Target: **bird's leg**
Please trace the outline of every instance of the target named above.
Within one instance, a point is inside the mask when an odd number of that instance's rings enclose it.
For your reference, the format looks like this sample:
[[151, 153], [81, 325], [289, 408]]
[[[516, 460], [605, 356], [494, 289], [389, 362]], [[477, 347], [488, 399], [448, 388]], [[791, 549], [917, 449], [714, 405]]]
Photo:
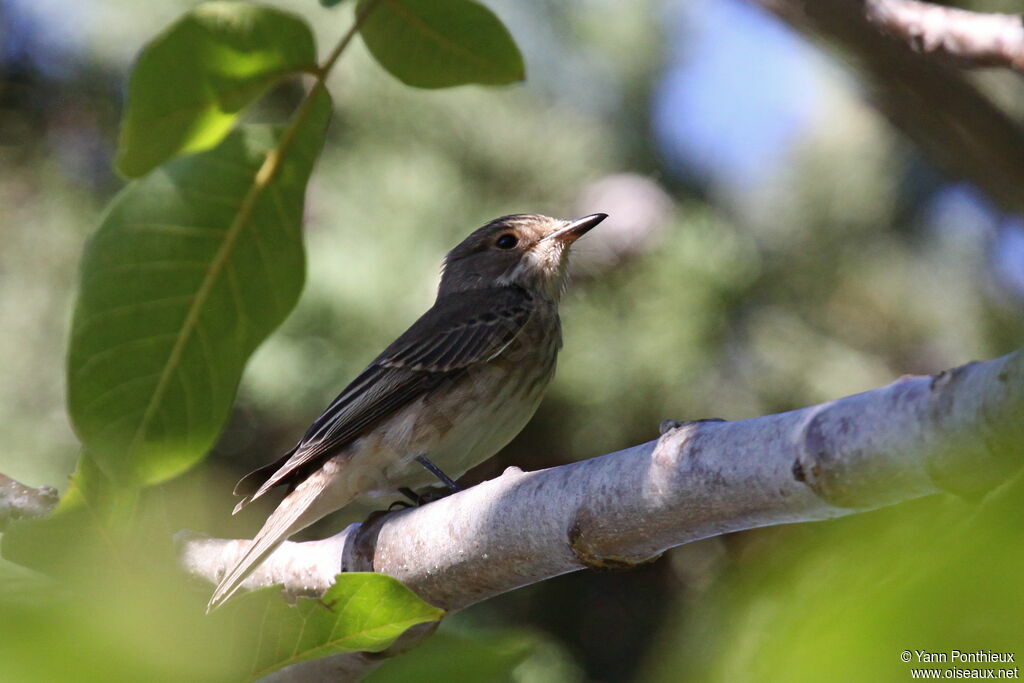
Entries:
[[414, 459], [436, 477], [448, 488], [451, 493], [458, 493], [461, 489], [454, 481], [424, 455], [418, 455]]
[[[388, 511], [421, 506], [445, 496], [434, 494], [419, 495], [409, 487], [401, 487], [397, 490], [411, 502], [395, 501], [388, 507]], [[446, 474], [423, 455], [419, 455], [414, 459], [436, 477], [448, 488], [450, 493], [458, 492], [462, 489]]]

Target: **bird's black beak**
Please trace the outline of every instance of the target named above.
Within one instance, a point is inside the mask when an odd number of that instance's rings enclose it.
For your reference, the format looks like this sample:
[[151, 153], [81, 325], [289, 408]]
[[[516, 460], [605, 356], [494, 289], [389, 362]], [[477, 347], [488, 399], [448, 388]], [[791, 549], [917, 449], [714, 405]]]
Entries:
[[571, 244], [609, 216], [603, 213], [595, 213], [572, 221], [562, 228], [544, 238], [544, 240], [553, 240], [565, 243], [567, 245]]

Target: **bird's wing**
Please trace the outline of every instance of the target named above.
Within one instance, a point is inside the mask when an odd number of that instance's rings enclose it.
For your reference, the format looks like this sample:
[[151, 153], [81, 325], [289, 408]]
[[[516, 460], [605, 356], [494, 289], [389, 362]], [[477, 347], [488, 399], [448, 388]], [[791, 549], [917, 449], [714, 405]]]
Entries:
[[296, 448], [271, 465], [255, 471], [240, 481], [234, 492], [239, 495], [250, 495], [235, 510], [274, 487], [301, 478], [301, 473], [317, 467], [343, 447], [427, 392], [473, 365], [491, 359], [507, 347], [523, 328], [534, 310], [533, 298], [519, 287], [502, 287], [451, 294], [439, 301], [379, 356], [345, 388], [310, 427]]

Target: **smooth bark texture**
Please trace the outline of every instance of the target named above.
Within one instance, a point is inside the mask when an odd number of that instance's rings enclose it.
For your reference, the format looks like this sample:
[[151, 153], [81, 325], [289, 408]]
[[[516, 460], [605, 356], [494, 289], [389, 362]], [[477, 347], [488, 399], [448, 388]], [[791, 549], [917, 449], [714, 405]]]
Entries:
[[[500, 477], [425, 506], [378, 516], [324, 541], [285, 544], [245, 586], [251, 588], [281, 582], [290, 593], [311, 594], [328, 585], [338, 571], [379, 571], [395, 576], [430, 603], [453, 611], [524, 585], [583, 568], [627, 567], [651, 560], [667, 548], [711, 536], [754, 527], [831, 518], [943, 491], [975, 498], [1005, 480], [1024, 463], [1024, 351], [990, 361], [973, 363], [932, 376], [904, 377], [883, 388], [795, 411], [735, 422], [668, 423], [661, 439], [588, 460], [532, 473], [509, 468]], [[246, 541], [210, 539], [190, 535], [182, 540], [182, 558], [188, 572], [214, 583], [244, 548]], [[301, 667], [280, 672], [281, 681], [304, 675]], [[379, 659], [362, 657], [367, 667]]]
[[981, 13], [912, 0], [868, 0], [866, 7], [868, 20], [892, 36], [907, 43], [916, 51], [950, 59], [955, 65], [966, 68], [989, 67], [1006, 67], [1024, 74], [1024, 16], [1017, 14]]

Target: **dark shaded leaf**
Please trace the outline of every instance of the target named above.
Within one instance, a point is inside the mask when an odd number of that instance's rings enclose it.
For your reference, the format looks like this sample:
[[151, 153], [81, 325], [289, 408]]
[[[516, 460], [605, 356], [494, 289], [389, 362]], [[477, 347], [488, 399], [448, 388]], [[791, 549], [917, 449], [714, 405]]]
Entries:
[[246, 127], [235, 131], [213, 150], [174, 161], [127, 187], [114, 199], [85, 252], [71, 338], [68, 370], [69, 408], [76, 431], [105, 474], [120, 484], [146, 484], [171, 478], [202, 458], [213, 443], [230, 408], [243, 367], [251, 352], [292, 310], [304, 281], [304, 252], [300, 231], [307, 178], [320, 151], [331, 107], [329, 97], [321, 90], [300, 110], [288, 137], [269, 127]]
[[372, 2], [370, 13], [359, 30], [369, 50], [382, 66], [405, 84], [422, 88], [442, 88], [471, 83], [501, 85], [524, 80], [525, 74], [523, 59], [508, 30], [488, 8], [472, 0], [359, 0], [357, 11], [364, 12]]

